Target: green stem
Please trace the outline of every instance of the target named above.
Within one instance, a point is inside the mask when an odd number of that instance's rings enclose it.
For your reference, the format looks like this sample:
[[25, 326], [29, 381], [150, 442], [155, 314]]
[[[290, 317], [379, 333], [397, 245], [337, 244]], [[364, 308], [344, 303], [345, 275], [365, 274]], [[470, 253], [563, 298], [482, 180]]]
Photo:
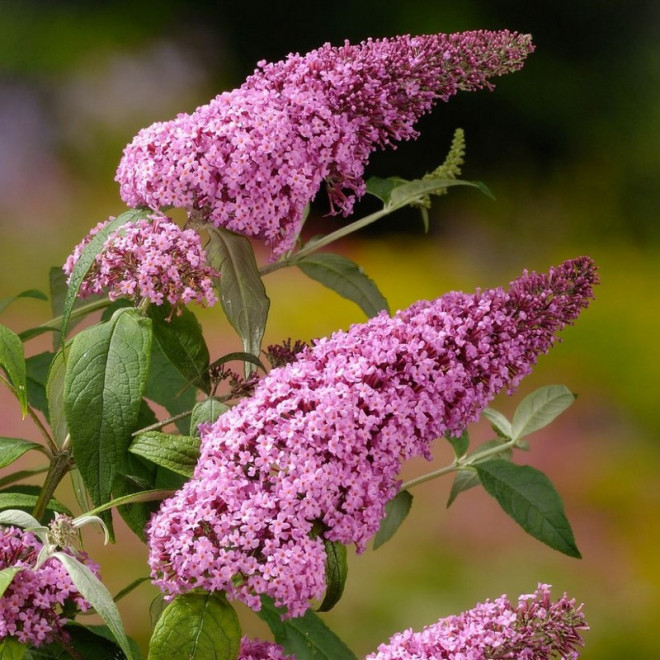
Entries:
[[67, 437], [56, 455], [54, 455], [44, 483], [32, 513], [33, 517], [41, 521], [46, 511], [48, 504], [61, 480], [71, 468], [72, 460], [72, 456], [69, 450], [69, 437]]
[[146, 427], [140, 429], [132, 433], [132, 438], [138, 435], [149, 431], [161, 429], [171, 423], [173, 423], [181, 419], [192, 416], [192, 410], [188, 410], [173, 416], [169, 418], [155, 423]]
[[[24, 342], [45, 332], [52, 331], [58, 331], [61, 327], [63, 316], [57, 316], [43, 324], [19, 333], [19, 336]], [[111, 303], [110, 299], [104, 298], [79, 307], [72, 311], [70, 315], [70, 319], [74, 319], [86, 315], [90, 313], [109, 306]]]
[[493, 456], [500, 454], [510, 448], [515, 447], [516, 441], [511, 439], [506, 442], [473, 455], [465, 455], [457, 459], [451, 464], [415, 478], [403, 483], [400, 490], [405, 490], [458, 470], [472, 467], [477, 460], [481, 462]]
[[305, 246], [297, 252], [289, 257], [278, 262], [268, 264], [259, 269], [260, 274], [264, 275], [282, 268], [294, 265], [298, 261], [315, 251], [358, 230], [399, 209], [409, 204], [413, 198], [411, 198], [393, 205], [389, 205], [378, 211], [369, 215], [316, 240], [312, 243]]

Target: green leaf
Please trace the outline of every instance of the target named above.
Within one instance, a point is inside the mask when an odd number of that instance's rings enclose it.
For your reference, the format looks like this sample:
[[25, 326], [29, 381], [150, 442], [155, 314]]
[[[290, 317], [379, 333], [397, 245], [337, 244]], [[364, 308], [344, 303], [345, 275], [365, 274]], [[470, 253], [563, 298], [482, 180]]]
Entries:
[[110, 593], [105, 586], [87, 566], [72, 556], [62, 552], [55, 552], [52, 556], [58, 559], [66, 569], [74, 585], [81, 595], [89, 602], [111, 631], [128, 660], [132, 660], [133, 656], [128, 640], [124, 631], [119, 613]]
[[14, 296], [6, 297], [0, 300], [0, 314], [13, 302], [22, 298], [29, 298], [47, 301], [48, 297], [42, 292], [34, 289], [30, 289], [22, 292]]
[[190, 435], [195, 436], [199, 436], [199, 432], [198, 428], [201, 423], [212, 423], [216, 421], [220, 415], [229, 410], [228, 406], [216, 398], [210, 397], [195, 405], [192, 411], [190, 422]]
[[517, 440], [549, 424], [575, 401], [576, 397], [568, 388], [562, 385], [555, 385], [540, 388], [525, 397], [517, 408], [513, 416], [511, 437]]
[[386, 178], [376, 177], [370, 177], [366, 183], [366, 192], [380, 199], [385, 205], [389, 204], [393, 189], [408, 182], [408, 181], [399, 177], [390, 177]]
[[[68, 290], [67, 275], [63, 272], [62, 267], [54, 266], [49, 271], [49, 284], [52, 314], [55, 319], [62, 316], [67, 295]], [[84, 307], [89, 307], [89, 314], [97, 309], [89, 304], [106, 298], [101, 295], [89, 295], [84, 299], [76, 298], [73, 305], [72, 311]], [[54, 326], [52, 339], [53, 350], [56, 352], [60, 349], [62, 344], [59, 326]], [[85, 319], [86, 314], [75, 315], [69, 319], [68, 331], [70, 331]], [[29, 333], [26, 337], [22, 332], [21, 337], [25, 340], [31, 337]], [[35, 331], [41, 330], [38, 327]]]
[[281, 620], [283, 610], [274, 606], [272, 599], [262, 596], [262, 608], [257, 614], [266, 622], [273, 633], [276, 642], [284, 647], [287, 653], [292, 655], [298, 660], [357, 660], [355, 655], [324, 623], [321, 618], [309, 609], [303, 617]]
[[560, 552], [572, 557], [581, 558], [580, 553], [577, 548], [570, 525], [566, 517], [561, 499], [551, 482], [543, 473], [529, 466], [522, 466], [501, 460], [491, 460], [475, 466], [482, 484], [487, 492], [497, 500], [504, 511], [514, 519], [527, 533]]
[[47, 419], [49, 414], [48, 409], [46, 391], [46, 384], [50, 365], [55, 355], [50, 352], [43, 352], [27, 358], [26, 363], [26, 379], [28, 403], [35, 409], [41, 411], [45, 415]]
[[302, 272], [345, 298], [354, 302], [360, 307], [369, 318], [373, 317], [383, 310], [389, 311], [386, 299], [382, 295], [374, 281], [368, 277], [360, 267], [348, 258], [337, 254], [329, 253], [316, 253], [307, 256], [294, 263]]
[[390, 205], [395, 206], [413, 202], [418, 200], [426, 195], [444, 191], [447, 187], [462, 186], [475, 187], [488, 196], [492, 198], [492, 194], [484, 184], [480, 182], [472, 182], [458, 179], [434, 178], [429, 179], [417, 179], [398, 186], [392, 189], [390, 196]]
[[[145, 388], [144, 397], [164, 407], [172, 416], [176, 416], [191, 409], [195, 405], [196, 397], [196, 391], [182, 375], [180, 371], [173, 365], [161, 349], [158, 341], [153, 341], [148, 376]], [[188, 419], [181, 419], [176, 422], [177, 429], [183, 433], [187, 432], [188, 426]]]
[[[220, 290], [221, 304], [229, 321], [239, 335], [245, 352], [258, 356], [261, 350], [261, 344], [266, 324], [270, 302], [259, 273], [251, 245], [247, 239], [222, 228], [208, 227], [210, 239], [206, 247], [210, 265], [222, 274], [216, 284]], [[246, 363], [246, 376], [254, 370], [249, 363]]]
[[163, 611], [155, 627], [149, 646], [148, 660], [187, 660], [191, 658], [206, 658], [218, 660], [233, 660], [237, 657], [240, 644], [241, 630], [237, 615], [223, 594], [187, 593], [176, 597]]
[[203, 336], [202, 329], [193, 312], [185, 308], [181, 309], [179, 314], [172, 312], [171, 306], [167, 305], [158, 306], [150, 305], [148, 312], [153, 321], [153, 328], [154, 336], [164, 354], [171, 363], [181, 374], [186, 382], [191, 382], [208, 394], [210, 392], [209, 367], [209, 352]]
[[449, 508], [459, 494], [476, 486], [480, 483], [477, 472], [473, 469], [458, 469], [451, 488], [446, 507]]
[[456, 458], [460, 458], [465, 455], [469, 446], [470, 439], [469, 438], [469, 433], [466, 428], [459, 437], [455, 437], [451, 435], [447, 435], [445, 436], [452, 446], [453, 447]]
[[108, 501], [124, 455], [128, 449], [139, 416], [148, 370], [151, 342], [151, 321], [132, 309], [122, 309], [117, 311], [109, 322], [91, 327], [78, 334], [71, 343], [64, 386], [64, 407], [76, 464], [95, 505]]
[[13, 387], [13, 392], [20, 404], [23, 417], [25, 417], [27, 410], [27, 396], [26, 367], [22, 342], [16, 334], [4, 325], [0, 325], [0, 368], [4, 369]]
[[[9, 525], [17, 527], [35, 529], [42, 528], [41, 523], [35, 518], [29, 514], [21, 510], [11, 509], [7, 506], [0, 505], [0, 508], [8, 509], [10, 510], [0, 511], [0, 525]], [[0, 499], [4, 495], [9, 495], [6, 493], [0, 493]]]
[[0, 660], [23, 660], [26, 656], [26, 651], [28, 650], [28, 646], [19, 642], [15, 637], [8, 636], [0, 641]]
[[105, 227], [92, 237], [83, 250], [69, 278], [69, 284], [64, 302], [62, 306], [61, 341], [63, 342], [68, 332], [71, 313], [73, 309], [82, 283], [97, 256], [101, 251], [109, 235], [117, 230], [122, 226], [130, 222], [134, 223], [154, 212], [150, 209], [131, 209], [121, 214], [109, 222]]
[[[37, 503], [38, 495], [28, 494], [20, 492], [0, 492], [0, 509], [21, 509], [32, 510]], [[68, 515], [72, 515], [70, 510], [64, 505], [52, 498], [47, 505], [47, 509], [51, 511]], [[14, 488], [18, 488], [16, 485]]]
[[496, 410], [489, 408], [485, 408], [482, 412], [483, 416], [490, 422], [492, 428], [501, 438], [508, 439], [512, 438], [512, 429], [511, 422], [501, 413]]
[[189, 478], [192, 477], [199, 455], [200, 442], [199, 438], [188, 436], [172, 435], [155, 431], [148, 431], [137, 435], [130, 446], [129, 451], [150, 461]]
[[0, 599], [6, 590], [13, 580], [16, 574], [21, 571], [26, 567], [24, 566], [9, 566], [0, 570]]
[[65, 414], [65, 404], [64, 391], [67, 365], [64, 355], [68, 355], [69, 346], [65, 346], [64, 353], [60, 351], [55, 355], [51, 363], [46, 383], [46, 396], [48, 404], [49, 418], [52, 434], [55, 441], [61, 447], [69, 433], [68, 426]]
[[317, 611], [325, 612], [331, 610], [340, 599], [343, 593], [348, 572], [347, 555], [346, 545], [338, 542], [325, 540], [324, 544], [326, 555], [326, 591], [322, 602]]
[[373, 549], [377, 549], [390, 539], [399, 528], [408, 514], [412, 505], [413, 497], [408, 490], [401, 490], [385, 506], [385, 517], [381, 520], [379, 529], [374, 538], [373, 545]]
[[34, 442], [18, 438], [0, 437], [0, 468], [4, 468], [12, 463], [29, 450], [37, 450], [45, 453], [44, 447]]

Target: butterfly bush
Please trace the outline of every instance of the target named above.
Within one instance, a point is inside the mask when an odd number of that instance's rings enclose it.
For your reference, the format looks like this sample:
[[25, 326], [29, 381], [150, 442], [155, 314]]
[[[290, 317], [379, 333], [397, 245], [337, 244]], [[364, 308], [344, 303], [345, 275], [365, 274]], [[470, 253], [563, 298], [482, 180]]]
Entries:
[[393, 636], [388, 643], [379, 646], [377, 652], [369, 655], [365, 660], [498, 660], [508, 659], [525, 660], [577, 659], [584, 642], [580, 632], [588, 629], [581, 606], [576, 606], [576, 602], [565, 595], [556, 602], [552, 602], [549, 585], [540, 584], [534, 594], [520, 595], [515, 605], [505, 596], [478, 604], [472, 609], [455, 616], [444, 618], [416, 633], [409, 629]]
[[[162, 305], [166, 301], [173, 305], [184, 305], [192, 301], [212, 306], [217, 302], [212, 279], [219, 274], [208, 266], [199, 235], [192, 229], [182, 229], [167, 217], [156, 214], [120, 228], [109, 236], [82, 283], [79, 292], [80, 297], [106, 293], [111, 300], [127, 296], [138, 301], [145, 299], [156, 305]], [[96, 225], [70, 255], [63, 268], [66, 275], [70, 276], [83, 250], [92, 238], [110, 222], [111, 218]]]
[[332, 213], [350, 214], [355, 198], [366, 193], [363, 171], [371, 152], [418, 136], [413, 124], [439, 101], [445, 101], [459, 91], [493, 87], [488, 79], [518, 70], [533, 48], [530, 36], [504, 30], [371, 39], [356, 45], [324, 46], [305, 55], [292, 54], [279, 63], [262, 63], [239, 89], [223, 93], [190, 114], [181, 114], [171, 121], [158, 122], [140, 131], [125, 149], [116, 174], [122, 199], [131, 207], [147, 206], [155, 210], [170, 206], [184, 208], [239, 234], [265, 239], [272, 247], [274, 259], [292, 248], [300, 229], [305, 208], [326, 181]]
[[390, 317], [384, 313], [303, 349], [292, 363], [272, 370], [257, 386], [252, 397], [243, 400], [212, 424], [201, 426], [201, 454], [192, 479], [162, 505], [147, 527], [152, 578], [169, 597], [198, 587], [210, 591], [221, 590], [259, 610], [261, 594], [268, 594], [292, 616], [304, 614], [310, 599], [322, 597], [325, 585], [325, 542], [354, 543], [359, 552], [377, 530], [387, 502], [398, 492], [401, 462], [417, 455], [431, 459], [430, 443], [443, 434], [459, 435], [501, 389], [513, 390], [540, 356], [554, 344], [556, 331], [573, 322], [592, 297], [592, 288], [597, 280], [595, 266], [587, 256], [566, 262], [544, 274], [525, 273], [508, 287], [468, 293], [452, 292], [432, 301], [420, 301]]
[[[20, 642], [38, 647], [58, 639], [67, 639], [68, 635], [63, 628], [68, 619], [61, 613], [72, 606], [84, 612], [91, 607], [77, 590], [65, 568], [57, 559], [51, 558], [36, 568], [37, 559], [43, 544], [31, 533], [12, 526], [0, 527], [0, 570], [12, 566], [24, 567], [15, 576], [0, 599], [0, 643], [6, 637], [14, 637]], [[100, 571], [98, 566], [83, 553], [77, 556], [96, 574]]]

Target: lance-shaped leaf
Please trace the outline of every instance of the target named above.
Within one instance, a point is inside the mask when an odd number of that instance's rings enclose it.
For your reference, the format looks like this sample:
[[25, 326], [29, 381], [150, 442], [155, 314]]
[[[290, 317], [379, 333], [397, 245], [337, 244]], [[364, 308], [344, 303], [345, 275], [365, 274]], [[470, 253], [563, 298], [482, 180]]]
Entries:
[[294, 262], [308, 277], [319, 282], [343, 297], [356, 303], [370, 319], [383, 310], [389, 310], [386, 300], [373, 280], [369, 278], [359, 266], [351, 260], [341, 255], [330, 253], [314, 253]]
[[34, 289], [30, 289], [22, 292], [14, 296], [6, 297], [0, 300], [0, 314], [13, 302], [22, 298], [29, 298], [36, 299], [44, 301], [48, 300], [47, 296], [43, 292]]
[[375, 550], [389, 540], [399, 528], [407, 516], [412, 505], [413, 497], [408, 490], [401, 490], [386, 504], [385, 511], [385, 516], [380, 523], [379, 529], [374, 538], [373, 547]]
[[[23, 528], [36, 529], [47, 531], [47, 528], [43, 527], [39, 521], [29, 514], [23, 511], [14, 509], [3, 511], [0, 512], [0, 525], [9, 525]], [[1, 495], [11, 495], [6, 492]]]
[[109, 591], [87, 566], [71, 556], [63, 552], [55, 552], [52, 556], [58, 559], [66, 569], [73, 583], [78, 591], [91, 605], [107, 625], [128, 660], [132, 660], [133, 654], [121, 621], [120, 615]]
[[42, 412], [48, 420], [48, 409], [46, 391], [46, 384], [51, 363], [55, 355], [50, 352], [43, 352], [26, 359], [26, 379], [28, 403], [33, 408]]
[[324, 544], [326, 555], [326, 591], [322, 602], [317, 611], [324, 612], [331, 610], [340, 599], [343, 593], [348, 572], [347, 555], [346, 545], [338, 542], [325, 540]]
[[[217, 283], [221, 296], [221, 304], [229, 321], [240, 336], [244, 351], [259, 356], [270, 303], [258, 270], [251, 245], [247, 239], [223, 228], [208, 227], [210, 238], [206, 248], [210, 265], [222, 274]], [[250, 363], [245, 363], [246, 375], [254, 370]]]
[[496, 499], [504, 511], [509, 515], [529, 534], [551, 547], [569, 556], [580, 558], [580, 553], [577, 548], [570, 525], [566, 517], [562, 500], [547, 476], [530, 466], [521, 466], [502, 460], [493, 460], [475, 465], [481, 482], [487, 492]]
[[482, 411], [482, 415], [490, 422], [493, 429], [501, 438], [510, 439], [512, 436], [512, 429], [511, 422], [501, 413], [496, 410], [490, 408], [486, 408]]
[[4, 437], [0, 437], [0, 468], [4, 468], [12, 463], [28, 451], [35, 450], [45, 452], [44, 448], [37, 443], [19, 438]]
[[51, 363], [46, 383], [46, 395], [49, 413], [49, 419], [53, 438], [60, 447], [67, 437], [69, 432], [65, 413], [64, 390], [66, 374], [66, 362], [64, 355], [68, 355], [68, 345], [63, 351], [57, 352]]
[[240, 646], [241, 630], [237, 615], [223, 594], [188, 593], [177, 597], [167, 606], [158, 619], [149, 646], [148, 660], [175, 660], [187, 658], [206, 658], [218, 660], [236, 660]]
[[480, 483], [478, 475], [474, 468], [469, 468], [467, 469], [460, 469], [457, 471], [451, 488], [446, 507], [449, 508], [459, 494], [476, 486]]
[[16, 334], [4, 325], [0, 325], [0, 368], [4, 369], [13, 387], [13, 391], [20, 404], [23, 416], [27, 413], [27, 396], [26, 367], [22, 342]]
[[329, 629], [318, 615], [309, 610], [301, 617], [282, 620], [283, 610], [274, 606], [272, 599], [262, 596], [262, 608], [257, 614], [267, 623], [273, 634], [277, 643], [283, 646], [287, 653], [292, 655], [298, 660], [357, 660], [355, 655], [338, 636]]
[[[146, 398], [164, 407], [173, 417], [190, 410], [195, 405], [196, 391], [191, 382], [186, 380], [163, 352], [158, 341], [153, 341], [152, 345], [151, 356], [147, 381], [144, 394]], [[188, 419], [177, 419], [176, 425], [180, 432], [187, 432]], [[143, 424], [142, 428], [149, 424]]]
[[153, 330], [154, 336], [166, 357], [185, 379], [201, 389], [208, 394], [210, 390], [210, 385], [208, 369], [209, 365], [209, 352], [202, 332], [202, 328], [194, 314], [190, 310], [183, 308], [180, 314], [174, 313], [169, 305], [156, 306], [151, 304], [148, 312], [153, 321]]
[[[35, 493], [17, 492], [0, 492], [0, 509], [21, 509], [32, 510], [37, 504], [39, 487], [23, 486], [24, 489], [34, 488]], [[72, 515], [70, 510], [64, 505], [52, 498], [46, 506], [47, 510], [68, 515]], [[0, 516], [0, 523], [2, 519]]]
[[147, 377], [151, 343], [151, 321], [130, 308], [117, 311], [109, 322], [90, 327], [79, 334], [73, 339], [68, 357], [64, 391], [65, 412], [76, 464], [96, 506], [110, 499], [112, 486], [131, 440], [131, 433], [135, 430], [141, 407], [141, 401]]
[[547, 425], [551, 422], [574, 402], [576, 397], [568, 388], [562, 385], [546, 386], [536, 390], [524, 398], [517, 408], [513, 416], [511, 437], [517, 440]]
[[70, 317], [83, 281], [110, 234], [129, 222], [135, 222], [153, 213], [151, 209], [132, 209], [121, 214], [109, 222], [106, 226], [93, 236], [83, 250], [70, 275], [68, 288], [64, 302], [62, 306], [61, 343], [65, 339], [69, 327]]
[[192, 477], [195, 466], [199, 457], [200, 445], [199, 438], [188, 436], [174, 435], [153, 431], [137, 434], [130, 447], [131, 452], [188, 478]]

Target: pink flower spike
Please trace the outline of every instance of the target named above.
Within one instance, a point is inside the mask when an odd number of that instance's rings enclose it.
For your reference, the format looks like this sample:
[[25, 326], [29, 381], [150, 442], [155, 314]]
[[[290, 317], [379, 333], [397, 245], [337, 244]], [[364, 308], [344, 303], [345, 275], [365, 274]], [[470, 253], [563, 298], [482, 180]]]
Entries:
[[418, 632], [409, 629], [392, 637], [387, 644], [380, 645], [375, 653], [369, 655], [365, 660], [453, 660], [457, 658], [476, 660], [501, 660], [513, 658], [525, 660], [552, 660], [559, 657], [565, 660], [576, 660], [584, 643], [581, 632], [589, 629], [582, 611], [582, 605], [577, 606], [574, 599], [569, 600], [565, 593], [559, 601], [552, 602], [548, 585], [540, 584], [534, 594], [519, 596], [517, 605], [512, 604], [504, 595], [494, 601], [488, 600], [459, 615], [446, 617]]
[[355, 200], [365, 194], [364, 170], [371, 152], [419, 136], [413, 125], [439, 101], [445, 101], [458, 92], [494, 87], [489, 79], [520, 69], [533, 48], [530, 36], [504, 30], [369, 39], [357, 45], [323, 46], [303, 56], [294, 53], [276, 64], [262, 63], [240, 88], [221, 94], [192, 113], [142, 129], [125, 150], [116, 174], [122, 199], [131, 207], [147, 206], [155, 210], [171, 205], [200, 213], [214, 224], [247, 236], [259, 238], [273, 246], [273, 259], [292, 249], [301, 227], [304, 209], [325, 181], [332, 213], [350, 214]]
[[585, 257], [566, 262], [545, 274], [525, 273], [506, 290], [499, 288], [468, 294], [453, 292], [432, 301], [421, 301], [389, 318], [385, 313], [302, 349], [291, 363], [271, 370], [257, 385], [254, 392], [201, 431], [201, 454], [192, 479], [161, 505], [147, 529], [153, 580], [169, 596], [195, 589], [220, 590], [258, 610], [260, 594], [268, 594], [292, 616], [303, 615], [311, 601], [324, 593], [324, 540], [356, 545], [360, 551], [377, 531], [387, 502], [398, 492], [401, 463], [417, 455], [430, 458], [432, 441], [446, 433], [460, 434], [502, 389], [512, 390], [556, 340], [556, 333], [572, 322], [589, 303], [597, 276], [593, 261]]

